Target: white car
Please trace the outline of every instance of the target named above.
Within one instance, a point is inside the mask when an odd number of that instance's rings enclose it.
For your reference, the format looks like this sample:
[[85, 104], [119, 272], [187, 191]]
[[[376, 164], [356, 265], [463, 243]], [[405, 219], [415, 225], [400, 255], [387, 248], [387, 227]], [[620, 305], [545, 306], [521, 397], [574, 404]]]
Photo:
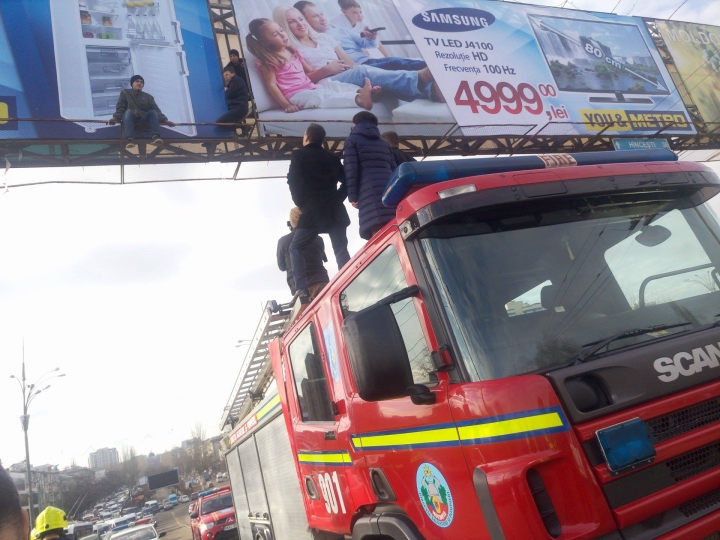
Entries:
[[133, 527], [113, 533], [109, 533], [104, 540], [156, 540], [165, 536], [166, 532], [157, 533], [156, 529], [151, 525], [141, 525], [139, 526]]
[[179, 502], [181, 503], [185, 503], [190, 501], [190, 499], [187, 495], [183, 495], [179, 498]]

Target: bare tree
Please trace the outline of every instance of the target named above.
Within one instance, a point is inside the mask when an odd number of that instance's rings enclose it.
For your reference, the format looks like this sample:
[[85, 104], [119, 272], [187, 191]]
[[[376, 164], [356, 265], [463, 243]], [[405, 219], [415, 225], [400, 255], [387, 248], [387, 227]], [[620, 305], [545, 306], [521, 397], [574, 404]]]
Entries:
[[123, 476], [127, 486], [131, 489], [136, 485], [138, 478], [138, 464], [136, 459], [137, 453], [134, 446], [130, 445], [131, 446], [123, 446], [122, 451], [122, 468]]

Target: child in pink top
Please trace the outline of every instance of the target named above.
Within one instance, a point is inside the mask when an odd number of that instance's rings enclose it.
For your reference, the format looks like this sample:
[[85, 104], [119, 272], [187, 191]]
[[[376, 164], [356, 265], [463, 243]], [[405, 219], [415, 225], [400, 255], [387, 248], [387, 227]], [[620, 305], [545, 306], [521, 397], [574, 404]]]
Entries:
[[270, 93], [286, 112], [290, 113], [306, 108], [338, 108], [359, 107], [370, 110], [373, 104], [371, 82], [366, 78], [362, 88], [349, 84], [326, 79], [314, 83], [307, 75], [313, 71], [296, 49], [290, 46], [288, 36], [277, 23], [267, 19], [255, 19], [249, 24], [250, 33], [247, 37], [248, 49], [256, 58]]

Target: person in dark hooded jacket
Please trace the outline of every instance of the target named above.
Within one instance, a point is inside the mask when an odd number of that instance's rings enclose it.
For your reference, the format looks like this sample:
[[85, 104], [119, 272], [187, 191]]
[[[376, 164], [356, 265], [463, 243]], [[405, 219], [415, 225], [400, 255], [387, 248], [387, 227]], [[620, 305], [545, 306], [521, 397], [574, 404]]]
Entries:
[[361, 238], [368, 240], [395, 216], [395, 209], [384, 206], [381, 199], [386, 185], [397, 164], [390, 145], [381, 138], [377, 117], [368, 111], [362, 111], [353, 117], [353, 128], [344, 145], [344, 168], [349, 202], [359, 210], [360, 234]]

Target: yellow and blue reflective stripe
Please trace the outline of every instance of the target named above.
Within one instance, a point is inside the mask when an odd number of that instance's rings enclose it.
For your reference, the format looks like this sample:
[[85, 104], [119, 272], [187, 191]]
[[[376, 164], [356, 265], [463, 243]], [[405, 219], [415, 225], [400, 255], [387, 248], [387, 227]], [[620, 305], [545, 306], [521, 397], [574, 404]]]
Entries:
[[351, 436], [353, 447], [357, 450], [372, 450], [376, 449], [391, 450], [404, 450], [446, 446], [456, 446], [460, 444], [455, 424], [449, 423], [417, 428], [412, 428], [399, 430], [369, 433]]
[[352, 460], [348, 451], [324, 451], [320, 452], [302, 451], [298, 453], [298, 461], [302, 464], [334, 466], [347, 466], [352, 467]]
[[258, 411], [256, 414], [256, 420], [259, 421], [273, 411], [280, 406], [280, 396], [276, 395], [271, 399], [262, 407]]
[[459, 437], [463, 444], [484, 444], [532, 437], [557, 433], [569, 430], [569, 425], [561, 408], [557, 406], [553, 407], [538, 409], [461, 422], [457, 423]]
[[385, 450], [406, 450], [464, 445], [485, 444], [552, 434], [569, 430], [569, 426], [561, 407], [551, 407], [465, 421], [454, 424], [441, 424], [417, 428], [352, 435], [351, 439], [354, 449], [360, 451]]

